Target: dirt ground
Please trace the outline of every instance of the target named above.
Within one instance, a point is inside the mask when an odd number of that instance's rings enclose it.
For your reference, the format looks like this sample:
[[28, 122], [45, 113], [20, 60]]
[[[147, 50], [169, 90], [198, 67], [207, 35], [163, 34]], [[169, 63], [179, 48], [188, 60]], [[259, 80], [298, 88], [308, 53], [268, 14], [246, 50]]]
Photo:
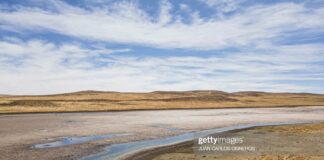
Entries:
[[206, 153], [202, 152], [197, 152], [197, 145], [193, 142], [189, 142], [173, 146], [156, 149], [149, 154], [150, 152], [143, 153], [130, 158], [128, 159], [136, 160], [134, 159], [151, 160], [179, 160], [184, 159], [193, 160], [197, 159], [212, 160], [324, 160], [324, 122], [319, 124], [304, 124], [292, 125], [274, 126], [260, 127], [239, 131], [225, 133], [221, 135], [214, 135], [214, 136], [237, 137], [244, 137], [244, 141], [243, 145], [250, 146], [254, 146], [257, 150], [248, 152], [240, 151], [227, 152], [225, 151], [214, 151]]
[[[6, 160], [17, 159], [31, 160], [42, 159], [54, 160], [67, 159], [78, 159], [81, 157], [99, 152], [106, 146], [113, 144], [141, 140], [154, 139], [177, 135], [189, 132], [229, 126], [259, 122], [320, 122], [324, 121], [323, 112], [324, 108], [319, 106], [313, 107], [281, 108], [272, 108], [220, 109], [188, 110], [168, 110], [146, 111], [134, 111], [90, 113], [68, 113], [34, 114], [0, 115], [0, 159]], [[59, 140], [63, 137], [76, 136], [103, 135], [114, 133], [131, 133], [129, 136], [105, 139], [78, 144], [55, 148], [39, 149], [31, 148], [35, 144], [48, 143], [54, 141]], [[259, 137], [265, 137], [262, 133]]]

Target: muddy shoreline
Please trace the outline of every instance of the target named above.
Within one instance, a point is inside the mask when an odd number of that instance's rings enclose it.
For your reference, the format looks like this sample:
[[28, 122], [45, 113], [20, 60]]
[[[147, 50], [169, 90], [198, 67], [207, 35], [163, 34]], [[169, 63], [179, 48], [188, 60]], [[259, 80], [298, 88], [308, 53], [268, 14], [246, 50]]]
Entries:
[[[210, 134], [214, 136], [231, 135], [239, 135], [246, 132], [250, 135], [255, 134], [260, 132], [264, 132], [264, 137], [269, 136], [274, 133], [280, 133], [278, 136], [281, 142], [275, 142], [281, 145], [285, 144], [293, 149], [287, 152], [285, 148], [283, 152], [274, 153], [268, 149], [266, 149], [259, 154], [246, 155], [238, 153], [239, 154], [234, 153], [217, 156], [208, 154], [198, 155], [194, 155], [195, 153], [190, 151], [194, 145], [194, 140], [181, 143], [173, 145], [160, 147], [142, 151], [128, 156], [122, 160], [171, 160], [176, 159], [182, 156], [186, 156], [191, 155], [190, 158], [193, 159], [199, 159], [198, 157], [206, 159], [222, 159], [235, 160], [239, 159], [243, 157], [253, 159], [285, 159], [289, 160], [302, 159], [319, 159], [324, 158], [324, 151], [319, 148], [324, 148], [322, 144], [317, 148], [320, 152], [317, 151], [313, 152], [305, 148], [306, 152], [296, 152], [296, 146], [292, 147], [285, 138], [291, 139], [293, 136], [298, 137], [299, 142], [307, 147], [313, 143], [316, 147], [316, 143], [323, 144], [324, 138], [324, 122], [321, 123], [297, 124], [266, 126], [251, 127], [249, 128], [233, 130], [218, 134]], [[264, 144], [267, 148], [270, 147], [276, 147], [277, 144], [269, 143]], [[313, 136], [311, 143], [308, 138], [303, 139], [306, 136]], [[293, 128], [299, 128], [300, 132], [292, 129]], [[265, 143], [262, 140], [257, 143]], [[302, 145], [299, 149], [304, 150]], [[318, 132], [315, 134], [311, 132], [317, 131]], [[289, 129], [294, 131], [287, 132]], [[301, 131], [304, 129], [305, 131]]]
[[[158, 155], [168, 153], [178, 148], [183, 148], [190, 147], [194, 145], [194, 140], [190, 140], [190, 141], [183, 142], [176, 144], [168, 146], [164, 146], [150, 149], [141, 151], [127, 156], [121, 160], [150, 160], [157, 156]], [[222, 132], [223, 133], [211, 134], [212, 135], [223, 135], [229, 133], [234, 133], [251, 129], [258, 128], [256, 127], [248, 127], [250, 128], [238, 129], [233, 130]]]
[[252, 106], [232, 107], [211, 107], [191, 108], [166, 108], [146, 109], [134, 109], [114, 110], [105, 110], [95, 111], [91, 110], [85, 111], [65, 111], [51, 112], [53, 111], [47, 112], [11, 112], [13, 113], [8, 112], [4, 113], [0, 112], [0, 116], [3, 115], [12, 115], [39, 114], [61, 114], [68, 113], [96, 113], [123, 112], [130, 112], [135, 111], [133, 112], [140, 111], [152, 111], [177, 110], [197, 110], [216, 109], [260, 109], [265, 108], [263, 109], [278, 108], [289, 108], [308, 107], [315, 107], [318, 105], [279, 105], [275, 106]]

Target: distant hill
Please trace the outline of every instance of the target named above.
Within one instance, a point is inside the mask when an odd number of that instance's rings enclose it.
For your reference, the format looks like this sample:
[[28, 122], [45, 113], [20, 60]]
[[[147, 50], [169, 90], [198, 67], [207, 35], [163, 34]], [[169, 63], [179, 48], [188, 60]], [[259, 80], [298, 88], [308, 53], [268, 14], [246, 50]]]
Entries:
[[15, 113], [38, 112], [68, 112], [91, 111], [115, 111], [130, 110], [163, 109], [188, 109], [217, 108], [227, 108], [260, 107], [304, 106], [317, 105], [324, 105], [324, 95], [320, 94], [304, 93], [275, 93], [248, 91], [242, 92], [236, 92], [230, 93], [221, 91], [209, 90], [196, 90], [192, 91], [157, 91], [145, 93], [119, 92], [89, 91], [83, 91], [51, 95], [31, 96], [22, 96], [6, 95], [0, 96], [0, 113]]

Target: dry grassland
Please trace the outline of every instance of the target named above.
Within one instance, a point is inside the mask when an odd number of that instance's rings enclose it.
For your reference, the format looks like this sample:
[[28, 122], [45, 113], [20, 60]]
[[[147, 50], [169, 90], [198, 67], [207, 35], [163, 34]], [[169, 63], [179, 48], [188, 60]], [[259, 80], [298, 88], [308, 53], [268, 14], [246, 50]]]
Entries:
[[81, 91], [72, 93], [38, 96], [8, 96], [4, 95], [0, 96], [0, 113], [25, 113], [48, 112], [72, 112], [95, 111], [109, 111], [161, 109], [198, 109], [207, 108], [256, 107], [307, 106], [324, 105], [324, 95], [316, 94], [298, 93], [277, 93], [255, 92], [241, 92], [229, 93], [218, 91], [193, 91], [175, 92], [159, 91], [147, 93], [130, 93], [110, 92], [88, 91]]

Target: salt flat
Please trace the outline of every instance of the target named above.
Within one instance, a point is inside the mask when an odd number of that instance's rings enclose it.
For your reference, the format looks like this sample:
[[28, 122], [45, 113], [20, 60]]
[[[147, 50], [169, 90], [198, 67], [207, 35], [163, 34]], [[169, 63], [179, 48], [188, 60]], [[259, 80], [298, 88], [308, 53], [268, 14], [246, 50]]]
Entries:
[[[108, 112], [86, 113], [63, 113], [41, 114], [32, 114], [0, 115], [0, 148], [2, 155], [0, 159], [20, 158], [29, 159], [65, 159], [68, 157], [71, 159], [76, 159], [99, 151], [109, 144], [149, 139], [153, 139], [175, 135], [193, 131], [243, 124], [269, 122], [324, 122], [324, 107], [317, 106], [311, 107], [281, 108], [259, 108], [225, 109], [206, 109], [196, 110], [192, 109], [184, 110], [172, 110], [138, 111]], [[34, 144], [47, 143], [69, 136], [84, 136], [95, 135], [118, 134], [124, 134], [126, 133], [130, 135], [92, 141], [63, 147], [40, 149], [31, 148]]]

